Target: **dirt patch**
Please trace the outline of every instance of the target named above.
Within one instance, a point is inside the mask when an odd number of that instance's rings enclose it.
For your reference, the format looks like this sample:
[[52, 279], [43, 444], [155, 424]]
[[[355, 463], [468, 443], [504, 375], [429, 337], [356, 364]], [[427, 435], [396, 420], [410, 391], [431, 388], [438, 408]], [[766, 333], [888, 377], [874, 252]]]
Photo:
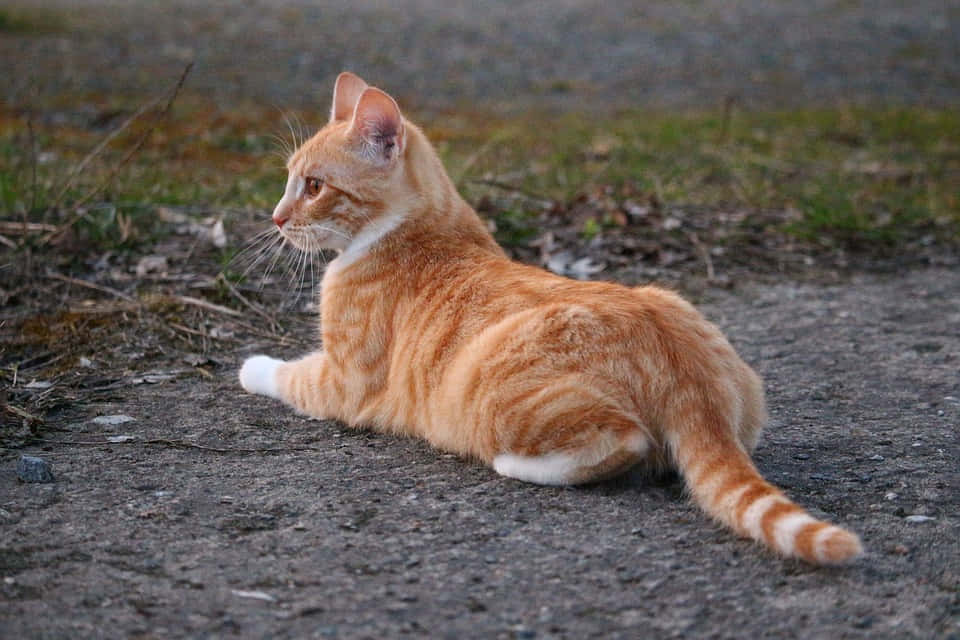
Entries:
[[[240, 393], [235, 371], [244, 357], [259, 351], [289, 358], [312, 348], [314, 329], [307, 296], [295, 302], [281, 294], [281, 274], [260, 293], [253, 282], [232, 292], [216, 280], [218, 251], [175, 236], [162, 247], [168, 270], [136, 275], [144, 255], [111, 256], [97, 268], [58, 278], [56, 258], [34, 256], [34, 281], [4, 279], [4, 364], [19, 363], [17, 384], [5, 373], [6, 401], [43, 420], [5, 414], [8, 447], [0, 457], [0, 568], [7, 613], [0, 623], [4, 635], [95, 637], [107, 630], [120, 636], [375, 637], [401, 634], [500, 637], [608, 637], [656, 630], [664, 636], [707, 637], [772, 634], [784, 637], [948, 637], [960, 631], [958, 429], [960, 404], [957, 268], [926, 268], [889, 276], [839, 272], [840, 282], [699, 284], [689, 289], [766, 380], [773, 419], [756, 457], [762, 472], [815, 513], [862, 533], [869, 555], [852, 569], [820, 570], [780, 560], [712, 524], [683, 498], [680, 480], [632, 475], [590, 488], [552, 489], [519, 484], [413, 441], [347, 429], [335, 423], [306, 420], [269, 400]], [[25, 452], [51, 462], [55, 484], [22, 484], [15, 477], [16, 459]], [[681, 262], [666, 270], [675, 283], [690, 279]]]
[[0, 31], [0, 53], [9, 66], [0, 86], [9, 101], [29, 92], [31, 85], [43, 90], [152, 93], [157, 78], [176, 77], [186, 60], [198, 61], [191, 86], [226, 103], [241, 97], [286, 106], [315, 106], [338, 72], [349, 68], [379, 86], [389, 87], [407, 108], [476, 105], [510, 111], [536, 105], [604, 109], [638, 105], [719, 107], [727, 97], [762, 106], [858, 102], [951, 104], [959, 98], [958, 14], [955, 6], [935, 0], [856, 2], [820, 0], [797, 4], [711, 0], [700, 2], [559, 1], [547, 6], [537, 0], [490, 4], [417, 0], [391, 6], [372, 0], [338, 0], [325, 2], [322, 10], [307, 2], [191, 3], [108, 3], [88, 0], [46, 3], [45, 21], [55, 15], [60, 26], [52, 32]]
[[[791, 212], [665, 204], [643, 192], [588, 192], [567, 203], [524, 201], [532, 216], [512, 217], [497, 188], [479, 204], [515, 257], [573, 276], [666, 283], [693, 297], [765, 378], [773, 420], [755, 456], [762, 472], [812, 512], [861, 533], [869, 555], [855, 567], [828, 571], [782, 560], [712, 524], [686, 501], [677, 477], [647, 478], [637, 472], [591, 488], [557, 489], [520, 484], [412, 441], [304, 419], [268, 399], [242, 394], [235, 374], [244, 357], [259, 352], [290, 358], [314, 347], [310, 270], [285, 275], [282, 262], [264, 282], [220, 277], [230, 253], [213, 245], [198, 210], [172, 211], [143, 196], [150, 227], [140, 241], [93, 253], [78, 236], [38, 251], [0, 247], [0, 634], [4, 637], [495, 637], [499, 638], [734, 637], [956, 638], [960, 633], [960, 378], [960, 267], [951, 245], [926, 242], [921, 232], [895, 247], [821, 245], [777, 232]], [[684, 3], [577, 3], [443, 4], [422, 0], [398, 9], [354, 0], [316, 7], [294, 3], [104, 5], [98, 2], [49, 3], [44, 12], [0, 10], [0, 55], [10, 65], [0, 84], [7, 105], [32, 105], [53, 124], [109, 129], [126, 111], [88, 112], [62, 96], [106, 95], [138, 101], [195, 60], [188, 88], [224, 105], [240, 99], [292, 108], [325, 104], [333, 75], [347, 67], [388, 88], [415, 111], [473, 105], [495, 112], [539, 108], [617, 109], [626, 106], [711, 108], [848, 103], [952, 104], [958, 98], [957, 12], [942, 2]], [[25, 453], [48, 461], [56, 482], [30, 485], [17, 480], [16, 462]], [[265, 213], [254, 210], [224, 219], [231, 248], [264, 226]], [[245, 165], [223, 151], [214, 158], [242, 179]], [[258, 138], [230, 129], [231, 145], [258, 148]], [[167, 143], [185, 154], [208, 154], [205, 147]]]

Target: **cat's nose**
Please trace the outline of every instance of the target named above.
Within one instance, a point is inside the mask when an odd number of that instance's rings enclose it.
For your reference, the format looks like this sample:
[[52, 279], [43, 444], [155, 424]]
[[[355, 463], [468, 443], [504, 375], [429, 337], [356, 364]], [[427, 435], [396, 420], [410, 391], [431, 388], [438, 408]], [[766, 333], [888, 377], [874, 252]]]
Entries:
[[272, 214], [272, 218], [278, 228], [282, 228], [284, 224], [288, 221], [290, 216], [288, 211], [277, 207]]

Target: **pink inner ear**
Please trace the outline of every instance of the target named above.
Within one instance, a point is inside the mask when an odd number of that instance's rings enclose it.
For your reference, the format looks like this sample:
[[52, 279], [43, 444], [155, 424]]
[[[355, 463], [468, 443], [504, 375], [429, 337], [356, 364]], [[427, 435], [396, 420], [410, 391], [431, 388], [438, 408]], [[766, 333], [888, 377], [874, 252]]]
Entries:
[[389, 95], [378, 89], [370, 87], [364, 90], [357, 103], [353, 116], [353, 122], [352, 126], [367, 144], [377, 147], [379, 154], [389, 157], [395, 150], [399, 152], [402, 144], [403, 125], [402, 116], [396, 103]]
[[367, 89], [368, 85], [359, 77], [349, 72], [343, 72], [338, 77], [335, 84], [330, 121], [341, 121], [349, 119], [353, 113], [361, 94]]

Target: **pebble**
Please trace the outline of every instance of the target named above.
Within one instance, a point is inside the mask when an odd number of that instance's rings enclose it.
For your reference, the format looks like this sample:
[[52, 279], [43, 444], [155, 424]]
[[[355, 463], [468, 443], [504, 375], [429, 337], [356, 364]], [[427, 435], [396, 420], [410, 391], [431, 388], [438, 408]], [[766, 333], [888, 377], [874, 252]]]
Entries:
[[263, 591], [243, 590], [238, 590], [234, 589], [230, 591], [234, 596], [242, 598], [258, 600], [269, 602], [275, 602], [276, 600], [273, 596]]
[[118, 415], [100, 416], [93, 418], [91, 422], [103, 425], [117, 425], [133, 421], [136, 419], [127, 415], [120, 414]]
[[49, 463], [44, 459], [32, 456], [22, 455], [18, 461], [17, 466], [17, 475], [20, 480], [27, 483], [50, 483], [54, 482], [54, 477]]
[[930, 516], [922, 515], [910, 515], [905, 518], [905, 521], [911, 523], [922, 523], [935, 520], [935, 518]]

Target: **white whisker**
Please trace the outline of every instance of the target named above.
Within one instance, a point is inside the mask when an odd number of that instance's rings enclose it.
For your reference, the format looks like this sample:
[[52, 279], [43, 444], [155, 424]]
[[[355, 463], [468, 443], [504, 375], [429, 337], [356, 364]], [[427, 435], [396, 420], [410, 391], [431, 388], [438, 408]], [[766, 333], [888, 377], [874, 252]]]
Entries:
[[288, 113], [284, 113], [284, 120], [287, 126], [287, 128], [291, 136], [294, 151], [295, 150], [302, 146], [295, 132]]
[[261, 291], [265, 283], [271, 273], [276, 266], [278, 261], [283, 254], [284, 250], [287, 245], [287, 239], [281, 236], [282, 242], [278, 245], [274, 245], [273, 256], [265, 272], [259, 288]]
[[[253, 255], [253, 259], [243, 272], [241, 277], [245, 278], [249, 272], [259, 265], [271, 250], [276, 251], [277, 247], [282, 245], [283, 239], [281, 236], [277, 235], [270, 239]], [[267, 274], [265, 273], [263, 277], [265, 278]]]

